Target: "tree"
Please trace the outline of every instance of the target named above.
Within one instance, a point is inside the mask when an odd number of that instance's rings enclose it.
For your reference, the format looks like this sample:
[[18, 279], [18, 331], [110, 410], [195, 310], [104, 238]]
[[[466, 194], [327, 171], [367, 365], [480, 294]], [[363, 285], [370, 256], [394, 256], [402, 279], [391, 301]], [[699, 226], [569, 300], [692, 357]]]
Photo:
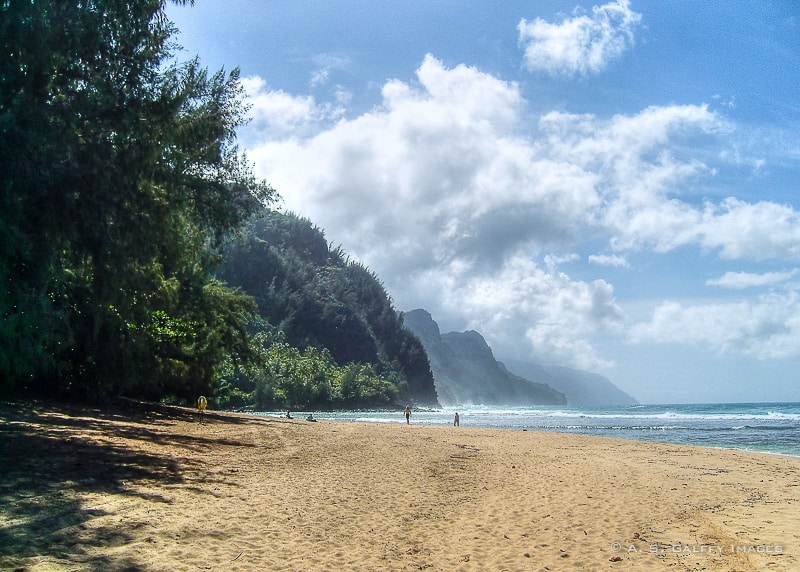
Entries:
[[230, 353], [246, 359], [242, 338], [244, 320], [253, 313], [248, 300], [211, 278], [223, 241], [274, 196], [274, 190], [253, 176], [250, 165], [235, 145], [235, 128], [243, 123], [245, 111], [238, 72], [208, 74], [196, 59], [182, 65], [172, 60], [174, 29], [164, 15], [165, 0], [6, 0], [0, 3], [0, 144], [3, 177], [0, 186], [0, 231], [5, 238], [0, 249], [0, 372], [5, 388], [75, 394], [90, 399], [123, 392], [153, 396], [165, 393], [187, 394], [212, 387], [216, 364]]
[[[260, 330], [267, 326], [281, 333], [283, 342], [300, 350], [325, 350], [334, 364], [344, 369], [343, 377], [332, 379], [334, 388], [329, 406], [346, 402], [352, 405], [385, 405], [388, 397], [434, 405], [438, 402], [427, 356], [419, 340], [405, 328], [384, 287], [376, 275], [344, 254], [341, 248], [330, 248], [322, 230], [307, 220], [288, 213], [270, 211], [246, 228], [240, 240], [231, 242], [225, 251], [225, 258], [218, 271], [218, 276], [230, 284], [238, 286], [256, 301], [261, 322], [255, 329]], [[260, 388], [258, 392], [260, 406], [269, 402], [284, 403], [276, 393]], [[277, 388], [275, 372], [265, 373], [270, 388]], [[258, 375], [239, 377], [251, 383]]]

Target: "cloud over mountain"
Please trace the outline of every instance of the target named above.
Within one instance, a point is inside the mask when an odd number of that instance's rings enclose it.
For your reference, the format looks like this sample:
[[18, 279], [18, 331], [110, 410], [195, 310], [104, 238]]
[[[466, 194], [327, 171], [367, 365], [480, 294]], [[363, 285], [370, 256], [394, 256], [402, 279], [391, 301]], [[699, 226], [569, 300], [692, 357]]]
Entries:
[[[557, 257], [588, 245], [613, 253], [587, 259], [599, 265], [629, 268], [625, 253], [666, 252], [693, 246], [729, 259], [794, 258], [800, 247], [800, 223], [793, 207], [764, 201], [753, 203], [730, 197], [715, 201], [696, 193], [693, 188], [713, 181], [725, 164], [719, 153], [733, 129], [728, 121], [703, 105], [651, 106], [635, 114], [604, 117], [555, 111], [533, 116], [517, 85], [463, 64], [450, 68], [429, 54], [417, 70], [415, 82], [392, 80], [383, 85], [381, 105], [350, 119], [301, 96], [295, 106], [270, 103], [287, 99], [287, 94], [267, 90], [264, 83], [250, 80], [255, 117], [266, 125], [281, 125], [273, 116], [292, 109], [302, 126], [287, 138], [281, 129], [260, 132], [261, 141], [249, 150], [260, 171], [284, 195], [287, 207], [308, 216], [382, 277], [401, 308], [422, 302], [444, 319], [465, 320], [499, 345], [530, 352], [581, 367], [610, 365], [594, 348], [594, 335], [619, 331], [629, 318], [615, 300], [613, 284], [600, 279], [578, 279], [565, 270], [576, 256]], [[665, 341], [682, 339], [673, 324], [678, 322], [711, 347], [725, 349], [738, 344], [711, 329], [697, 329], [697, 322], [719, 323], [719, 331], [738, 331], [743, 341], [750, 331], [743, 325], [730, 327], [722, 317], [739, 308], [715, 304], [693, 307], [666, 303], [656, 309], [649, 323], [634, 324], [631, 338]], [[755, 318], [772, 315], [767, 298], [745, 308]], [[792, 352], [751, 346], [744, 350], [759, 355]], [[800, 330], [790, 327], [781, 335], [800, 341]], [[709, 152], [686, 151], [689, 142]]]

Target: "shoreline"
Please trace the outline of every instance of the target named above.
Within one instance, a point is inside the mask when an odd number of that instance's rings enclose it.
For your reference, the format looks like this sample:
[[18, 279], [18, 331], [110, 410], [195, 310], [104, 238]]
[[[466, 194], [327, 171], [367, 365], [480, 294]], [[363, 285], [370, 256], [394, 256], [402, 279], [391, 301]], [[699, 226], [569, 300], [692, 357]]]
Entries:
[[[734, 407], [750, 411], [746, 413], [695, 412], [697, 405], [690, 405], [694, 413], [676, 412], [674, 405], [638, 406], [632, 408], [612, 406], [594, 407], [492, 407], [415, 408], [412, 422], [433, 426], [451, 426], [453, 413], [457, 410], [461, 413], [461, 424], [465, 426], [491, 428], [515, 431], [543, 431], [571, 435], [599, 436], [629, 440], [705, 447], [715, 449], [742, 451], [800, 458], [800, 403], [784, 403], [789, 413], [757, 414], [751, 410], [754, 404], [714, 404], [710, 407]], [[404, 421], [398, 409], [377, 409], [313, 411], [319, 418], [340, 422], [363, 422], [388, 425]], [[283, 411], [251, 411], [245, 413], [270, 417], [283, 417]], [[782, 404], [765, 403], [754, 407], [777, 406]], [[785, 432], [786, 424], [793, 426], [792, 434]], [[643, 416], [637, 415], [644, 409], [651, 409]], [[298, 416], [305, 416], [309, 411], [298, 411]]]
[[435, 426], [279, 419], [248, 414], [209, 412], [202, 421], [191, 409], [147, 404], [116, 411], [28, 402], [0, 404], [0, 539], [0, 569], [34, 571], [115, 569], [124, 570], [575, 570], [669, 570], [677, 567], [711, 570], [794, 570], [800, 567], [800, 459], [732, 450], [530, 430], [499, 433], [489, 428]]

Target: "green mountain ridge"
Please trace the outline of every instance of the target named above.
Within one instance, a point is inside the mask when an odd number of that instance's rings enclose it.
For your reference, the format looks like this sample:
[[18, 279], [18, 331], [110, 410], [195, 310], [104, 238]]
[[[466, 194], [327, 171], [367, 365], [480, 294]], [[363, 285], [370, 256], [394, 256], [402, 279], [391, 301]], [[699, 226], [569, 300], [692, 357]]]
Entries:
[[[352, 363], [370, 367], [374, 374], [394, 385], [397, 391], [393, 398], [396, 404], [408, 401], [427, 406], [438, 406], [433, 379], [425, 350], [415, 336], [403, 327], [402, 320], [377, 276], [360, 264], [351, 260], [340, 248], [331, 248], [322, 231], [307, 220], [290, 213], [269, 211], [248, 226], [241, 240], [229, 244], [217, 275], [230, 286], [239, 288], [255, 300], [262, 329], [294, 348], [305, 351], [327, 352], [339, 368]], [[353, 398], [338, 402], [331, 400], [326, 404], [324, 390], [314, 404], [321, 406], [368, 406], [389, 405], [384, 398]]]

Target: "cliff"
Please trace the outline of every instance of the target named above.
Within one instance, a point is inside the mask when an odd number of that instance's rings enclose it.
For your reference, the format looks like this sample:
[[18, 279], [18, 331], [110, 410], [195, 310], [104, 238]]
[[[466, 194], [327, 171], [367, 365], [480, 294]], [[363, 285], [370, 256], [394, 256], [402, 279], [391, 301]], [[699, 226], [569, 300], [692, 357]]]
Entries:
[[501, 405], [563, 405], [580, 406], [637, 405], [636, 399], [621, 390], [602, 375], [561, 366], [547, 365], [517, 360], [498, 361], [480, 333], [474, 331], [441, 333], [438, 325], [427, 311], [418, 309], [403, 314], [403, 325], [419, 338], [428, 355], [439, 401], [444, 406], [468, 404]]
[[418, 337], [428, 355], [439, 401], [444, 406], [471, 404], [498, 405], [555, 405], [567, 403], [564, 395], [544, 383], [533, 382], [511, 373], [495, 359], [492, 350], [478, 332], [470, 331], [441, 334], [438, 325], [427, 311], [419, 309], [403, 314], [403, 325]]

